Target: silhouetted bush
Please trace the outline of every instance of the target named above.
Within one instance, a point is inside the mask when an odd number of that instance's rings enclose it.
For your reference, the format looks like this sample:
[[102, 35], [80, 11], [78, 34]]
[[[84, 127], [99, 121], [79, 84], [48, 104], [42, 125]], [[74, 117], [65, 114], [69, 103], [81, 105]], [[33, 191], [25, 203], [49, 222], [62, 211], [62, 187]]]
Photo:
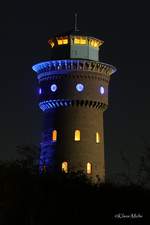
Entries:
[[[142, 188], [142, 187], [134, 185], [128, 186], [116, 186], [110, 183], [102, 184], [92, 184], [83, 173], [57, 174], [49, 174], [45, 173], [39, 176], [38, 172], [33, 174], [29, 169], [29, 168], [21, 166], [21, 161], [18, 162], [9, 162], [0, 164], [0, 224], [7, 225], [11, 224], [20, 225], [27, 225], [70, 224], [102, 224], [102, 220], [106, 223], [116, 224], [118, 221], [114, 217], [115, 214], [120, 213], [140, 213], [146, 215], [148, 208], [146, 210], [146, 203], [149, 203], [150, 197], [150, 191]], [[139, 220], [142, 225], [144, 224], [143, 219]], [[137, 218], [135, 224], [137, 224], [138, 220]]]
[[[127, 185], [119, 185], [111, 183], [101, 183], [93, 184], [82, 171], [75, 173], [62, 174], [43, 172], [43, 174], [39, 175], [38, 165], [34, 161], [32, 157], [28, 158], [24, 156], [18, 160], [12, 161], [0, 162], [0, 225], [54, 225], [58, 224], [73, 225], [88, 224], [92, 225], [107, 224], [141, 224], [139, 225], [149, 224], [144, 221], [149, 215], [150, 190], [142, 187], [143, 186], [127, 182]], [[143, 218], [131, 219], [123, 219], [115, 218], [119, 213], [130, 214], [134, 213], [143, 215]]]

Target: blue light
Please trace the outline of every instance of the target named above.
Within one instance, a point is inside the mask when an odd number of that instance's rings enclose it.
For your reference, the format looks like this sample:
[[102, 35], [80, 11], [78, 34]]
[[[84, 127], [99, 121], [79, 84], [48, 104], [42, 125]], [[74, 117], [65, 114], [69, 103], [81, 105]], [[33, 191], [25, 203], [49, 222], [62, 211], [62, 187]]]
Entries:
[[50, 88], [52, 92], [56, 92], [57, 88], [57, 85], [56, 84], [52, 84]]
[[76, 86], [76, 90], [79, 92], [82, 92], [84, 89], [84, 85], [80, 83], [79, 82]]
[[104, 92], [104, 87], [102, 85], [100, 88], [100, 94], [102, 94], [103, 96]]
[[39, 93], [40, 96], [42, 93], [42, 89], [40, 87], [38, 91]]
[[64, 102], [65, 106], [69, 106], [68, 105], [67, 101]]
[[[54, 160], [55, 152], [55, 147], [51, 145], [52, 144], [48, 141], [42, 141], [44, 142], [40, 143], [41, 147], [40, 157], [39, 164], [40, 174], [43, 170], [43, 166], [45, 165], [46, 166], [46, 170], [50, 170], [50, 168], [52, 168]], [[43, 134], [48, 135], [48, 133], [46, 132]]]
[[39, 105], [40, 109], [44, 112], [51, 109], [51, 108], [53, 109], [58, 107], [62, 107], [71, 105], [71, 101], [67, 99], [59, 99], [55, 100], [51, 100], [40, 102]]
[[[58, 66], [68, 65], [66, 64], [68, 63], [72, 64], [74, 63], [78, 63], [80, 61], [84, 61], [82, 60], [69, 59], [66, 59], [62, 60], [54, 60], [46, 61], [39, 63], [36, 64], [32, 66], [33, 71], [35, 71], [37, 73], [41, 73], [41, 70], [44, 70], [46, 68], [50, 68], [56, 65], [56, 66], [58, 70]], [[116, 68], [111, 65], [104, 63], [101, 62], [100, 64], [103, 66], [107, 66], [112, 69], [112, 73], [116, 72]], [[53, 75], [53, 71], [54, 72], [53, 70], [51, 74], [50, 70], [48, 73]], [[67, 69], [64, 68], [62, 72], [63, 72]], [[60, 71], [57, 71], [58, 74], [60, 74]]]

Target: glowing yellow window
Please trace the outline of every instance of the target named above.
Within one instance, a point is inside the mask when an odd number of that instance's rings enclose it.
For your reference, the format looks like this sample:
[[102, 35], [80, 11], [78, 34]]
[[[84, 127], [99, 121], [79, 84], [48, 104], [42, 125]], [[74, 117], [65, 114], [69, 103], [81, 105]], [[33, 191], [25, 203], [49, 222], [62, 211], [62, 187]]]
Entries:
[[52, 40], [49, 40], [48, 42], [51, 47], [52, 48], [53, 48], [55, 44], [54, 43]]
[[66, 161], [62, 163], [62, 172], [68, 173], [68, 163]]
[[52, 141], [55, 141], [53, 142], [57, 141], [57, 132], [58, 131], [54, 130], [52, 132]]
[[74, 40], [74, 44], [80, 44], [80, 38], [75, 38]]
[[85, 38], [79, 37], [74, 39], [74, 44], [81, 44], [82, 45], [87, 44], [87, 39]]
[[95, 40], [90, 40], [90, 45], [95, 48], [98, 48], [99, 46], [99, 42]]
[[84, 44], [83, 45], [87, 43], [87, 40], [85, 38], [81, 38], [80, 43], [80, 44]]
[[96, 143], [100, 143], [100, 136], [99, 132], [96, 132]]
[[94, 47], [97, 48], [98, 46], [98, 42], [96, 41], [94, 41]]
[[92, 172], [92, 164], [88, 162], [87, 165], [87, 174], [91, 174]]
[[93, 48], [94, 44], [94, 41], [92, 40], [91, 39], [90, 44]]
[[68, 44], [68, 39], [63, 39], [63, 44]]
[[63, 40], [61, 39], [57, 39], [58, 45], [62, 45], [63, 44]]
[[76, 141], [80, 141], [80, 130], [75, 130], [75, 135], [74, 140]]
[[66, 37], [59, 37], [61, 38], [57, 38], [58, 45], [61, 45], [68, 44], [68, 38]]

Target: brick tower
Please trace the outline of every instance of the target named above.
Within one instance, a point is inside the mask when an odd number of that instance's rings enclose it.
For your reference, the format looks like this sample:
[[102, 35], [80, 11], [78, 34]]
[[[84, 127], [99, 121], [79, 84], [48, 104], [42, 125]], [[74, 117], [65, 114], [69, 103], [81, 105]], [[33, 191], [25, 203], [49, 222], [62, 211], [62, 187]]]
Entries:
[[105, 178], [104, 141], [103, 114], [108, 105], [108, 88], [110, 77], [116, 70], [113, 66], [103, 63], [99, 61], [99, 50], [103, 42], [103, 41], [93, 37], [81, 34], [78, 30], [74, 31], [52, 37], [48, 42], [51, 49], [51, 57], [49, 61], [42, 62], [35, 65], [31, 68], [37, 73], [39, 96], [39, 106], [43, 113], [44, 120], [43, 127], [41, 145], [40, 163], [39, 164], [41, 170], [45, 167], [50, 172], [57, 172], [62, 171], [66, 173], [73, 171], [82, 171], [94, 180], [96, 181], [97, 175], [103, 182]]

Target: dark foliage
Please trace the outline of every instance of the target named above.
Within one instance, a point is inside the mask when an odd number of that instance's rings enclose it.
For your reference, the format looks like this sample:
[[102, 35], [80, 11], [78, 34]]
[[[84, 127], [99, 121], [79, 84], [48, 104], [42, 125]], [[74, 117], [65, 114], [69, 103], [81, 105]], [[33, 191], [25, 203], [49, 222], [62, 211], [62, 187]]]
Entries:
[[[75, 174], [71, 173], [67, 174], [49, 174], [45, 172], [40, 176], [36, 164], [28, 164], [25, 157], [21, 162], [21, 159], [14, 162], [0, 162], [0, 225], [51, 225], [60, 224], [73, 225], [88, 224], [92, 225], [105, 224], [141, 224], [139, 225], [150, 224], [144, 221], [148, 218], [149, 210], [150, 194], [149, 190], [137, 185], [131, 184], [124, 186], [114, 185], [109, 183], [101, 184], [103, 183], [92, 184], [83, 173], [80, 172]], [[144, 218], [129, 218], [123, 219], [115, 218], [119, 213], [127, 215], [136, 214], [141, 214]]]

